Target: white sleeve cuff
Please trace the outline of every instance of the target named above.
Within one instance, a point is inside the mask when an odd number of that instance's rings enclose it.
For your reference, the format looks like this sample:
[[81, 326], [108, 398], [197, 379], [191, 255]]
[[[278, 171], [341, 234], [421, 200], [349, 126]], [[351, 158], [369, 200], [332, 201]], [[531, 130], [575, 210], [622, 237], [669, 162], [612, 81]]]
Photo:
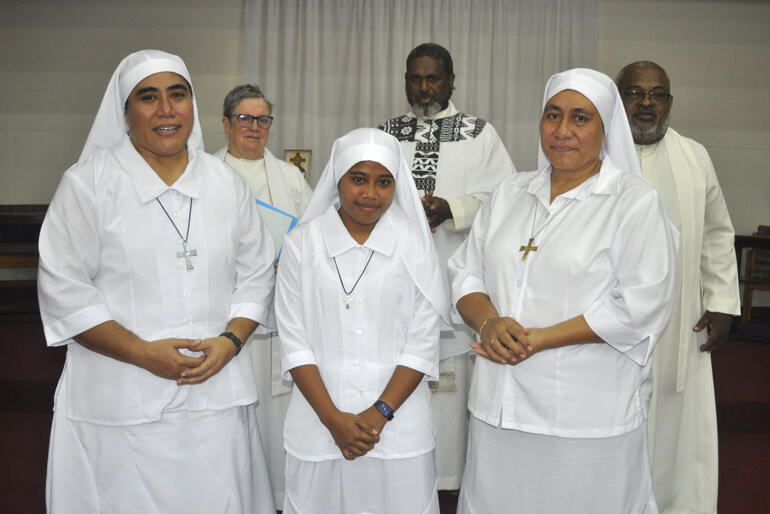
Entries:
[[230, 306], [229, 319], [240, 317], [250, 319], [260, 324], [254, 333], [268, 334], [275, 331], [275, 323], [272, 311], [269, 307], [265, 307], [255, 303], [235, 303]]
[[86, 307], [75, 312], [62, 319], [47, 319], [44, 325], [44, 333], [48, 346], [58, 346], [71, 343], [73, 337], [86, 331], [100, 324], [114, 319], [114, 318], [105, 304], [97, 304]]
[[613, 320], [611, 313], [604, 312], [605, 308], [601, 302], [589, 307], [583, 316], [590, 328], [605, 342], [641, 366], [645, 366], [651, 355], [655, 340], [653, 336], [649, 334], [641, 336], [628, 329], [621, 324]]
[[467, 231], [471, 226], [477, 212], [481, 205], [481, 201], [472, 196], [462, 196], [458, 197], [445, 198], [449, 205], [452, 214], [452, 218], [445, 221], [444, 224], [445, 230], [452, 232], [460, 232]]
[[309, 351], [302, 351], [294, 352], [290, 354], [282, 356], [281, 371], [282, 380], [291, 381], [292, 379], [290, 370], [297, 367], [305, 365], [317, 365], [317, 363], [313, 352], [308, 350]]
[[408, 354], [402, 354], [399, 359], [397, 365], [403, 366], [424, 373], [427, 378], [431, 380], [439, 380], [439, 369], [438, 365], [416, 356]]

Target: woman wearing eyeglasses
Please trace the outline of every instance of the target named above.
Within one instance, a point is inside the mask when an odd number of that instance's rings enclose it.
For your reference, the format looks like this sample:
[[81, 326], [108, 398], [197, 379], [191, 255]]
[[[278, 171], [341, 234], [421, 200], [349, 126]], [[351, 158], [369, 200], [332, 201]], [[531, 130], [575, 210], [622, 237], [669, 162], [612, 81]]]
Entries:
[[312, 191], [297, 167], [276, 158], [266, 147], [273, 119], [272, 106], [258, 86], [246, 84], [237, 86], [229, 92], [224, 101], [222, 123], [229, 143], [215, 154], [236, 169], [248, 183], [255, 197], [297, 217], [301, 216], [309, 200]]
[[[302, 215], [309, 201], [312, 191], [297, 167], [275, 157], [266, 147], [273, 121], [271, 104], [257, 85], [243, 84], [236, 87], [229, 92], [224, 101], [222, 123], [229, 143], [215, 154], [238, 171], [245, 180], [256, 198], [298, 218]], [[278, 339], [274, 333], [269, 335], [255, 333], [249, 346], [255, 370], [257, 370], [258, 390], [260, 399], [258, 408], [260, 429], [267, 458], [273, 492], [280, 510], [284, 493], [284, 473], [283, 424], [291, 390], [280, 378], [279, 367], [271, 365], [279, 359]]]

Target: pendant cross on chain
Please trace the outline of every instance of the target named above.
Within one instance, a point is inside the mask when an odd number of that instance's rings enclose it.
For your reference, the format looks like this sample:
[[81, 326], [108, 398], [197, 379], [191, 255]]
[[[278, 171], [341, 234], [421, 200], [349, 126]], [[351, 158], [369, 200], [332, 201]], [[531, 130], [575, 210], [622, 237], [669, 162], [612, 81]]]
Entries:
[[525, 261], [530, 251], [535, 252], [537, 251], [538, 247], [539, 246], [533, 246], [532, 244], [534, 240], [534, 238], [530, 238], [528, 243], [526, 244], [528, 245], [523, 245], [521, 246], [519, 251], [525, 252], [524, 253], [522, 257], [522, 261]]
[[192, 250], [188, 249], [188, 244], [186, 241], [182, 241], [182, 246], [183, 244], [184, 251], [177, 252], [177, 258], [185, 258], [186, 268], [188, 270], [193, 270], [194, 268], [192, 263], [190, 257], [197, 256], [197, 250], [193, 249]]
[[346, 309], [350, 309], [350, 306], [352, 299], [350, 295], [351, 294], [349, 294], [345, 296], [344, 300], [346, 305]]

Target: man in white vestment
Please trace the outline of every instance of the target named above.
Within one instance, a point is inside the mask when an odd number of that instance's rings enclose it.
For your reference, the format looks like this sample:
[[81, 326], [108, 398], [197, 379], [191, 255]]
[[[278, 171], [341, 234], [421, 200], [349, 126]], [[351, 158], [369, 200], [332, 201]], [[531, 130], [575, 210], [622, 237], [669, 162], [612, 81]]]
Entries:
[[40, 231], [38, 289], [41, 316], [48, 346], [67, 345], [66, 362], [56, 391], [48, 460], [46, 504], [49, 513], [77, 514], [196, 513], [248, 514], [275, 512], [254, 406], [257, 399], [256, 381], [250, 358], [240, 348], [256, 327], [271, 323], [275, 247], [243, 178], [217, 158], [205, 153], [190, 75], [181, 58], [155, 49], [132, 53], [119, 64], [110, 81], [79, 161], [64, 173]]
[[[234, 87], [224, 99], [222, 123], [229, 142], [215, 154], [238, 171], [248, 184], [255, 197], [297, 218], [301, 217], [313, 192], [296, 166], [276, 158], [266, 147], [273, 119], [273, 104], [266, 99], [258, 85], [244, 84]], [[284, 495], [285, 452], [283, 448], [283, 432], [284, 420], [290, 397], [291, 383], [282, 381], [280, 374], [280, 352], [277, 334], [253, 334], [249, 347], [257, 377], [257, 383], [259, 395], [258, 418], [275, 500], [278, 508], [282, 507]]]
[[715, 513], [717, 508], [718, 451], [716, 413], [710, 353], [728, 340], [733, 315], [740, 314], [740, 307], [733, 227], [711, 160], [702, 145], [668, 128], [672, 99], [668, 75], [663, 68], [652, 62], [640, 61], [624, 66], [616, 80], [627, 114], [645, 178], [658, 190], [668, 215], [681, 234], [681, 266], [679, 294], [671, 320], [658, 343], [653, 358], [654, 388], [648, 423], [654, 492], [661, 513]]
[[[405, 87], [411, 112], [387, 121], [379, 127], [399, 140], [420, 194], [438, 251], [441, 265], [445, 273], [447, 260], [466, 237], [478, 209], [500, 182], [516, 171], [507, 151], [492, 125], [485, 120], [458, 111], [450, 100], [455, 80], [451, 55], [445, 48], [433, 43], [426, 43], [413, 48], [406, 60]], [[434, 392], [432, 404], [437, 427], [437, 449], [438, 489], [459, 489], [464, 467], [468, 417], [467, 402], [470, 359], [467, 353], [474, 338], [473, 331], [457, 324], [452, 332], [442, 332], [440, 344], [440, 380]]]

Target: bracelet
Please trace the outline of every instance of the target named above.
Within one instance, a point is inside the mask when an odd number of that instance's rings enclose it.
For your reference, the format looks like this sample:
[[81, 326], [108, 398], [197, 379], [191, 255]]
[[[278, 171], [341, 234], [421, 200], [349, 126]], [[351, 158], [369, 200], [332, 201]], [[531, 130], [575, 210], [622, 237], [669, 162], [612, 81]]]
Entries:
[[244, 344], [234, 333], [230, 332], [224, 332], [219, 335], [226, 337], [232, 341], [236, 348], [236, 352], [235, 355], [238, 355], [242, 348]]
[[481, 323], [477, 332], [482, 337], [482, 333], [485, 326], [491, 319], [499, 317], [495, 315], [491, 316], [486, 319]]
[[381, 400], [377, 400], [374, 404], [374, 406], [388, 421], [392, 420], [394, 416], [392, 408], [388, 404]]

